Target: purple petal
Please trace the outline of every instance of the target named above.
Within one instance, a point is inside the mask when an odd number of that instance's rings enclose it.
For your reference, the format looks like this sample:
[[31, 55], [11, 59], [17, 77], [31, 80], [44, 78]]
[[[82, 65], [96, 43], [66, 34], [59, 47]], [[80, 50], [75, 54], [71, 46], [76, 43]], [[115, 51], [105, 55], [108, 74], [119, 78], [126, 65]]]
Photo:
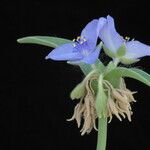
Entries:
[[99, 36], [100, 38], [103, 42], [107, 48], [113, 52], [116, 52], [120, 46], [121, 46], [124, 41], [123, 37], [118, 34], [115, 28], [114, 21], [114, 19], [110, 16], [108, 14], [107, 19], [107, 21], [101, 30], [100, 29]]
[[72, 51], [74, 50], [73, 43], [68, 43], [70, 44], [64, 44], [61, 46], [57, 48], [56, 48], [52, 51], [46, 56], [46, 59], [61, 60], [75, 60], [82, 59], [83, 56], [79, 53], [77, 52]]
[[99, 33], [104, 26], [107, 22], [107, 19], [103, 17], [99, 18], [97, 30], [98, 36], [99, 34]]
[[96, 61], [98, 59], [101, 48], [102, 47], [97, 47], [95, 51], [94, 51], [86, 57], [83, 59], [82, 58], [82, 62], [85, 62], [87, 64], [94, 64]]
[[98, 36], [97, 29], [98, 23], [98, 19], [95, 19], [93, 20], [86, 25], [84, 29], [83, 29], [81, 33], [81, 37], [84, 37], [87, 41], [90, 48], [90, 49], [94, 49], [96, 45]]
[[135, 59], [146, 56], [150, 56], [150, 46], [144, 44], [138, 41], [130, 41], [126, 43], [126, 47], [127, 51], [125, 57], [126, 58], [131, 59]]

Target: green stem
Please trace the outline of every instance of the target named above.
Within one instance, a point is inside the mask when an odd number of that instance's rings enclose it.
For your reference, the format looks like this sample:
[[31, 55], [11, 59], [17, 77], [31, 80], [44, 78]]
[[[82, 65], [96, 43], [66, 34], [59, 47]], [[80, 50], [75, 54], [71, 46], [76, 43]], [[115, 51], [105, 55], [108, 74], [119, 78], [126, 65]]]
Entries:
[[[107, 132], [107, 118], [102, 118], [97, 121], [99, 121], [98, 125], [99, 123], [98, 127], [99, 125], [98, 130], [98, 135], [97, 146], [97, 150], [106, 150], [106, 146]], [[96, 67], [97, 69], [96, 64], [92, 65], [89, 65], [82, 63], [79, 65], [81, 69], [85, 75], [85, 76], [89, 74], [93, 69], [94, 71]], [[104, 72], [102, 71], [106, 68], [105, 67], [99, 60], [97, 62], [99, 70], [101, 71], [99, 72]]]
[[106, 146], [107, 132], [107, 118], [99, 118], [98, 123], [98, 133], [97, 146], [97, 150], [106, 150]]

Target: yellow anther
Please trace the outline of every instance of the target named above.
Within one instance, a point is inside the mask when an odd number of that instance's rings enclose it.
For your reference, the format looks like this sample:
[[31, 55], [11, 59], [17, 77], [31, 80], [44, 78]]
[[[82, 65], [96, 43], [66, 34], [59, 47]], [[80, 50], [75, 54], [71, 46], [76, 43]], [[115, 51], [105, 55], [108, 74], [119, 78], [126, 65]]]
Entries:
[[76, 39], [71, 40], [74, 42], [75, 42]]
[[81, 40], [81, 36], [78, 36], [77, 38], [77, 42], [80, 38]]
[[130, 37], [126, 36], [125, 39], [126, 40], [130, 40]]

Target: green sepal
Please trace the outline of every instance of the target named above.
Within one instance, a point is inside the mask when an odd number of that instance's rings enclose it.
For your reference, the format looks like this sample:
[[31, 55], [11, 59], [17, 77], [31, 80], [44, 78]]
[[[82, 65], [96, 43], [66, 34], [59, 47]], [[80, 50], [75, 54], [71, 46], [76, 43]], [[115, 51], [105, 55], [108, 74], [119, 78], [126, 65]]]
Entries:
[[113, 61], [110, 61], [106, 67], [105, 66], [105, 70], [103, 74], [105, 75], [106, 74], [112, 70], [116, 68], [116, 66]]
[[83, 63], [83, 62], [76, 65], [79, 65], [83, 73], [86, 75], [92, 71], [90, 70], [97, 69], [99, 73], [103, 73], [105, 68], [104, 64], [98, 59], [97, 59], [94, 65], [93, 63], [92, 65]]
[[94, 65], [95, 65], [95, 68], [98, 69], [99, 72], [102, 73], [103, 73], [103, 72], [105, 68], [104, 64], [98, 59], [97, 60]]
[[72, 100], [77, 99], [78, 99], [82, 98], [85, 94], [85, 84], [82, 82], [78, 84], [72, 91], [70, 95], [70, 97]]
[[48, 36], [29, 36], [27, 37], [21, 38], [16, 41], [19, 43], [24, 43], [33, 44], [37, 44], [46, 46], [50, 47], [55, 48], [63, 44], [74, 42], [72, 41], [67, 39], [54, 37]]
[[124, 56], [126, 53], [126, 49], [125, 44], [122, 44], [117, 51], [117, 57], [119, 57], [119, 58]]
[[85, 76], [90, 73], [92, 69], [91, 65], [83, 63], [80, 63], [79, 66], [82, 71], [83, 72]]
[[105, 75], [104, 79], [108, 80], [114, 83], [116, 82], [114, 81], [118, 79], [117, 78], [123, 77], [127, 77], [132, 78], [138, 80], [143, 83], [149, 86], [150, 86], [150, 75], [147, 73], [139, 69], [133, 68], [126, 68], [122, 67], [118, 67], [116, 68], [108, 73], [108, 74]]
[[107, 117], [107, 105], [106, 107], [107, 103], [107, 97], [104, 91], [103, 84], [103, 76], [101, 75], [99, 76], [98, 85], [98, 90], [96, 98], [96, 108], [97, 114], [99, 118], [103, 118]]
[[135, 63], [139, 61], [139, 59], [130, 59], [123, 57], [121, 58], [120, 59], [121, 63], [126, 64], [124, 65], [129, 65]]
[[120, 82], [120, 78], [122, 77], [115, 77], [111, 76], [107, 76], [103, 78], [108, 81], [112, 84], [114, 88], [119, 88]]
[[116, 58], [118, 56], [116, 55], [118, 54], [114, 53], [103, 45], [104, 52], [110, 57], [112, 58]]

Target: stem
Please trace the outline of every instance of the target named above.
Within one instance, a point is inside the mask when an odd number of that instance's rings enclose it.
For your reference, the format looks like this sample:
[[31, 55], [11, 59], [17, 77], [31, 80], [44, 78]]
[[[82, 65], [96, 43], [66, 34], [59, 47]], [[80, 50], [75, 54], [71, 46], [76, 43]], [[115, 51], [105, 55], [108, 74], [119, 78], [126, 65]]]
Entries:
[[96, 68], [97, 68], [95, 64], [92, 64], [91, 66], [94, 71]]
[[117, 58], [115, 58], [114, 61], [115, 66], [117, 67], [117, 65], [118, 65], [120, 60]]
[[98, 123], [98, 133], [97, 146], [97, 150], [106, 150], [106, 146], [107, 132], [107, 118], [99, 118]]

